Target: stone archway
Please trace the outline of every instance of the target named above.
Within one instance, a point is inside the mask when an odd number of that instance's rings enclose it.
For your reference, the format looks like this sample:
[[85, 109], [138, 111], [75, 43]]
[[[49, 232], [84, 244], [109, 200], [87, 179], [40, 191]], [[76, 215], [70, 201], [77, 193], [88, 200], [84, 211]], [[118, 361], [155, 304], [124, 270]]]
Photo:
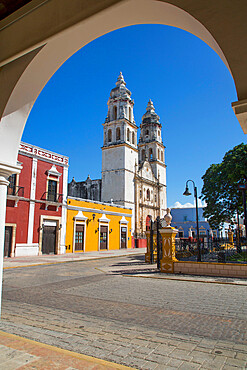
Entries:
[[15, 165], [17, 156], [18, 147], [27, 118], [34, 103], [42, 89], [60, 66], [73, 54], [88, 43], [101, 36], [116, 29], [132, 25], [141, 24], [161, 24], [168, 25], [180, 28], [192, 33], [207, 43], [219, 55], [230, 71], [228, 63], [222, 51], [216, 41], [203, 25], [190, 15], [184, 11], [170, 4], [154, 0], [135, 0], [133, 1], [124, 1], [94, 16], [87, 20], [80, 22], [72, 28], [67, 29], [48, 40], [46, 44], [26, 54], [6, 65], [2, 69], [0, 77], [0, 82], [1, 86], [5, 86], [7, 81], [7, 88], [0, 103], [0, 113], [2, 117], [0, 128], [0, 161]]
[[[208, 44], [221, 58], [231, 73], [232, 66], [226, 58], [227, 47], [223, 50], [224, 42], [219, 47], [219, 42], [213, 34], [208, 31], [212, 22], [210, 13], [205, 17], [208, 22], [207, 26], [198, 20], [204, 20], [203, 0], [196, 0], [197, 5], [201, 2], [201, 14], [192, 7], [187, 9], [184, 0], [161, 1], [153, 0], [98, 0], [90, 7], [87, 2], [75, 0], [59, 0], [45, 1], [37, 0], [38, 5], [1, 28], [0, 48], [4, 51], [1, 58], [0, 83], [2, 90], [0, 100], [0, 190], [0, 251], [3, 247], [7, 180], [9, 174], [16, 173], [21, 170], [16, 164], [19, 144], [28, 116], [40, 92], [59, 67], [73, 54], [88, 43], [105, 34], [114, 30], [132, 25], [145, 24], [163, 24], [180, 28], [193, 34]], [[83, 5], [90, 8], [87, 14], [83, 13]], [[242, 102], [240, 114], [244, 114], [244, 110]], [[1, 282], [2, 261], [0, 267], [0, 280]], [[214, 2], [210, 0], [211, 6], [213, 11]], [[244, 99], [242, 88], [240, 98]], [[236, 83], [236, 74], [232, 73]], [[212, 21], [217, 24], [217, 18]], [[237, 104], [235, 110], [239, 109]]]

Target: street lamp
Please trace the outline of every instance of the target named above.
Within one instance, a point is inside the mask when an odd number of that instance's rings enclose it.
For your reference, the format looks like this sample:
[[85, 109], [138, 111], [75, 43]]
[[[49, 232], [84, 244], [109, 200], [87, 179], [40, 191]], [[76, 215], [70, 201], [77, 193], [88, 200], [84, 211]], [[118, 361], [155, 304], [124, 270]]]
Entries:
[[188, 182], [192, 182], [194, 189], [194, 194], [196, 206], [196, 216], [197, 234], [197, 247], [198, 253], [197, 258], [197, 262], [201, 262], [201, 253], [199, 237], [199, 229], [198, 212], [198, 205], [197, 192], [197, 188], [193, 180], [187, 180], [186, 185], [185, 191], [183, 194], [183, 195], [188, 196], [192, 195], [191, 194], [189, 190], [188, 183]]
[[238, 187], [238, 189], [242, 191], [243, 206], [244, 210], [244, 217], [245, 231], [245, 235], [247, 238], [247, 217], [246, 200], [246, 196], [247, 184], [239, 184]]

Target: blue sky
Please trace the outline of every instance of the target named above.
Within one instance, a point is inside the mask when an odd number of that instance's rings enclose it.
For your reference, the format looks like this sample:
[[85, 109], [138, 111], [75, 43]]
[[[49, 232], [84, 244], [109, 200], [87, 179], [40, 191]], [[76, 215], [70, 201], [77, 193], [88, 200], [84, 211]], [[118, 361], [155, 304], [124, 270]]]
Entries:
[[181, 203], [193, 202], [193, 197], [187, 198], [182, 195], [186, 180], [191, 179], [197, 183], [199, 195], [202, 185], [201, 177], [212, 163], [218, 163], [223, 159], [224, 153], [240, 143], [247, 141], [231, 107], [231, 102], [237, 100], [234, 82], [227, 68], [215, 52], [198, 38], [182, 30], [162, 25], [141, 25], [120, 29], [103, 36], [87, 45], [66, 61], [50, 80], [39, 96], [30, 114], [22, 139], [24, 141], [69, 156], [70, 160], [69, 179], [73, 177], [78, 181], [85, 180], [88, 174], [93, 178], [101, 178], [101, 148], [103, 141], [103, 125], [107, 112], [107, 100], [121, 70], [135, 102], [134, 111], [136, 125], [140, 125], [142, 116], [145, 112], [148, 101], [151, 97], [162, 124], [162, 135], [166, 151], [168, 205], [172, 206], [177, 200]]

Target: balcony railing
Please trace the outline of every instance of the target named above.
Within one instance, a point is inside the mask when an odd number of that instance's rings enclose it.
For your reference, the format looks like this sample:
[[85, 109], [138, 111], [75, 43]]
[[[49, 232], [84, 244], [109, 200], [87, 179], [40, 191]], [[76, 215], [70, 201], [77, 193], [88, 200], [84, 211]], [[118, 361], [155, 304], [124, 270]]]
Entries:
[[44, 200], [49, 202], [58, 203], [62, 203], [63, 199], [63, 194], [56, 194], [48, 192], [44, 192], [41, 198], [41, 200]]
[[18, 186], [8, 186], [7, 192], [7, 196], [8, 195], [19, 197], [24, 197], [24, 187]]

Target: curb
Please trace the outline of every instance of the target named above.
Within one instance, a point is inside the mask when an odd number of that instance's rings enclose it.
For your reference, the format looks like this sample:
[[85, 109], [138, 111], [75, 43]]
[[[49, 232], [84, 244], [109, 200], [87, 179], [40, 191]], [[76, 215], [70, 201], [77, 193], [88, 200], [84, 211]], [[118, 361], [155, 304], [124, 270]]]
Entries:
[[96, 260], [112, 258], [132, 256], [141, 255], [141, 253], [131, 253], [129, 254], [120, 255], [110, 256], [93, 257], [89, 258], [85, 257], [86, 258], [76, 260], [62, 261], [47, 262], [41, 263], [36, 263], [25, 265], [15, 266], [11, 266], [3, 267], [3, 270], [18, 268], [29, 267], [40, 266], [45, 265], [49, 265], [67, 263], [80, 262]]
[[210, 281], [195, 279], [174, 278], [164, 277], [149, 276], [137, 275], [132, 275], [124, 274], [123, 277], [133, 277], [140, 278], [155, 279], [172, 280], [177, 281], [192, 282], [201, 283], [212, 284], [231, 285], [243, 286], [245, 287], [247, 286], [247, 282], [243, 284], [241, 284], [233, 282]]

